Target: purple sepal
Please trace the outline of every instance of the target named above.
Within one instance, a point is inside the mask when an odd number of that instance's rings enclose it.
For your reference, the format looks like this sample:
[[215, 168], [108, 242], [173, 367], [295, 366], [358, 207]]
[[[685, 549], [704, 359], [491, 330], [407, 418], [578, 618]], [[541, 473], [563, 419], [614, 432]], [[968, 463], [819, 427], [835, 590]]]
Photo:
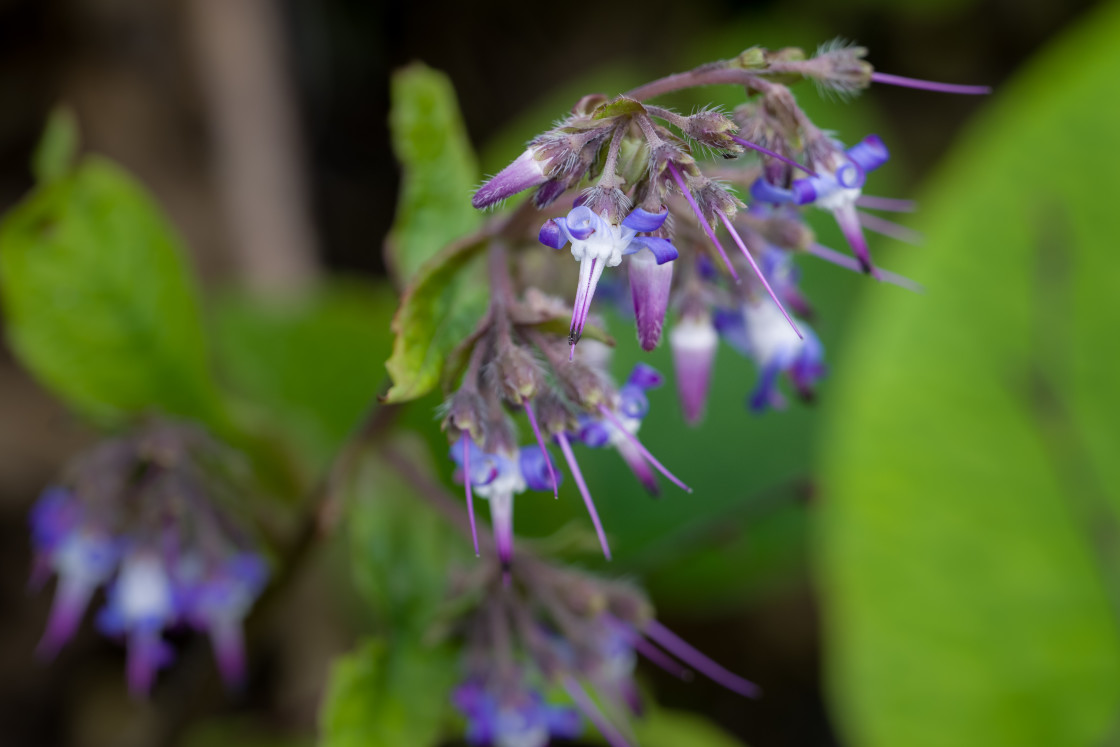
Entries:
[[[553, 488], [552, 479], [549, 467], [550, 463], [555, 467], [550, 455], [546, 461], [545, 454], [538, 445], [521, 447], [519, 454], [520, 469], [527, 486], [532, 490], [552, 492]], [[562, 484], [562, 473], [555, 471], [557, 482]]]
[[579, 240], [585, 240], [602, 227], [602, 219], [589, 208], [581, 205], [573, 208], [568, 214], [563, 225], [572, 239]]
[[562, 249], [567, 243], [567, 237], [557, 220], [551, 219], [542, 224], [539, 234], [539, 241], [544, 245], [557, 250]]
[[889, 151], [881, 139], [876, 135], [869, 135], [846, 151], [848, 158], [866, 173], [873, 171], [885, 164], [889, 159]]
[[85, 578], [76, 578], [64, 575], [60, 578], [44, 633], [38, 645], [36, 653], [44, 659], [53, 658], [61, 648], [74, 634], [97, 586]]
[[635, 208], [622, 222], [622, 226], [633, 230], [637, 232], [650, 232], [655, 231], [661, 227], [665, 221], [668, 215], [667, 207], [658, 213], [653, 213], [640, 208]]
[[567, 191], [569, 185], [566, 179], [560, 178], [547, 180], [543, 185], [538, 188], [533, 197], [534, 203], [538, 208], [542, 208], [546, 207], [554, 202]]
[[634, 254], [643, 249], [648, 249], [659, 265], [663, 265], [677, 259], [680, 254], [668, 240], [657, 237], [634, 237], [622, 254]]
[[627, 385], [635, 386], [643, 390], [648, 390], [661, 386], [664, 380], [662, 376], [656, 369], [649, 365], [644, 363], [637, 363], [627, 379]]
[[587, 416], [581, 416], [579, 419], [579, 429], [576, 437], [583, 443], [592, 448], [601, 448], [609, 445], [611, 433], [609, 426], [601, 420], [591, 418]]
[[472, 198], [472, 205], [479, 209], [489, 207], [515, 194], [545, 182], [546, 178], [542, 163], [536, 160], [532, 149], [527, 149], [520, 156], [481, 186]]
[[654, 254], [642, 252], [635, 255], [629, 261], [628, 274], [639, 342], [642, 348], [647, 351], [653, 350], [659, 342], [669, 301], [673, 274], [673, 263], [659, 264]]
[[718, 345], [718, 333], [709, 319], [694, 319], [685, 317], [675, 326], [670, 335], [670, 346], [672, 350], [679, 399], [685, 420], [690, 425], [695, 425], [701, 420], [704, 412], [710, 383], [712, 367]]
[[755, 200], [777, 204], [795, 202], [795, 194], [790, 190], [779, 188], [763, 178], [758, 178], [751, 186], [750, 191], [751, 197]]
[[161, 638], [161, 627], [157, 624], [147, 624], [132, 630], [129, 635], [126, 668], [126, 676], [130, 693], [135, 697], [146, 697], [150, 692], [157, 672], [171, 663], [173, 659], [173, 649]]

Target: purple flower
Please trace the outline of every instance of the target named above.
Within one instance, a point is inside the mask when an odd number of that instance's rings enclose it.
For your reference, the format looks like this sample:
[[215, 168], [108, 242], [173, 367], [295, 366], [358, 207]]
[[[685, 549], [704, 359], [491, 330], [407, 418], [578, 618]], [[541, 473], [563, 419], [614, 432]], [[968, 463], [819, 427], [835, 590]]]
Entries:
[[778, 204], [787, 203], [798, 205], [812, 204], [833, 213], [864, 272], [879, 278], [879, 273], [872, 263], [856, 208], [867, 174], [885, 164], [889, 157], [888, 149], [878, 136], [871, 135], [845, 151], [835, 142], [810, 164], [817, 169], [814, 176], [794, 181], [788, 190], [775, 186], [761, 176], [751, 187], [751, 195], [757, 200]]
[[572, 708], [548, 704], [537, 691], [523, 687], [510, 689], [501, 695], [497, 695], [476, 680], [471, 680], [456, 688], [451, 701], [467, 720], [466, 740], [473, 745], [492, 745], [496, 747], [544, 747], [552, 738], [571, 739], [580, 736], [582, 725], [578, 712]]
[[758, 413], [770, 407], [781, 408], [786, 404], [777, 388], [777, 379], [783, 372], [788, 374], [800, 394], [806, 398], [811, 397], [816, 383], [825, 373], [823, 362], [823, 347], [811, 329], [804, 328], [804, 338], [799, 338], [790, 331], [783, 318], [772, 305], [759, 302], [748, 302], [738, 309], [716, 311], [715, 325], [722, 338], [741, 353], [755, 361], [759, 369], [759, 380], [750, 398], [751, 409]]
[[[452, 447], [449, 455], [461, 471], [461, 477], [465, 486], [472, 529], [474, 533], [473, 495], [477, 495], [489, 501], [495, 542], [501, 563], [507, 568], [512, 560], [513, 544], [513, 498], [527, 489], [549, 491], [553, 489], [552, 477], [555, 473], [550, 457], [536, 445], [523, 447], [517, 453], [508, 455], [484, 452], [466, 434]], [[476, 533], [475, 538], [476, 553], [478, 548]]]
[[580, 262], [580, 275], [569, 334], [569, 343], [573, 348], [581, 337], [596, 288], [605, 268], [620, 265], [623, 256], [647, 249], [659, 266], [677, 259], [678, 252], [667, 239], [636, 235], [659, 230], [668, 215], [667, 209], [655, 214], [637, 207], [619, 224], [611, 223], [604, 215], [597, 215], [588, 207], [582, 205], [574, 208], [564, 217], [549, 220], [542, 226], [539, 236], [540, 242], [554, 249], [561, 249], [570, 242], [573, 257]]

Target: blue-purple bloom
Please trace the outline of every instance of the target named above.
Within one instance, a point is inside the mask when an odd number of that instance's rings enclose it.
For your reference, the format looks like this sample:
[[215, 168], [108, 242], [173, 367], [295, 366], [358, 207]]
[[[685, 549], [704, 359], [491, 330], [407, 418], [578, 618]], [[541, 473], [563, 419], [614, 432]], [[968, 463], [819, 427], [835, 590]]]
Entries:
[[780, 188], [761, 177], [752, 184], [751, 195], [754, 199], [775, 204], [813, 205], [832, 212], [864, 271], [879, 279], [879, 273], [872, 263], [856, 207], [868, 174], [885, 164], [889, 158], [889, 152], [879, 136], [871, 135], [845, 151], [840, 145], [834, 143], [809, 162], [817, 170], [814, 176], [795, 180], [788, 189]]
[[[569, 334], [569, 343], [573, 348], [582, 335], [596, 287], [605, 268], [620, 265], [622, 257], [647, 249], [659, 266], [676, 259], [679, 254], [669, 241], [663, 238], [637, 235], [659, 230], [668, 215], [667, 208], [655, 214], [637, 207], [619, 224], [612, 223], [605, 215], [597, 215], [586, 205], [578, 205], [565, 216], [546, 221], [540, 230], [539, 239], [541, 243], [555, 249], [561, 249], [570, 242], [573, 257], [580, 262], [580, 274]], [[640, 294], [634, 297], [637, 304]]]
[[526, 687], [508, 688], [501, 694], [495, 693], [477, 680], [470, 680], [459, 686], [453, 693], [452, 702], [467, 720], [466, 741], [472, 745], [503, 747], [544, 747], [552, 738], [571, 739], [578, 737], [582, 731], [582, 723], [578, 712], [574, 708], [547, 703], [538, 691]]

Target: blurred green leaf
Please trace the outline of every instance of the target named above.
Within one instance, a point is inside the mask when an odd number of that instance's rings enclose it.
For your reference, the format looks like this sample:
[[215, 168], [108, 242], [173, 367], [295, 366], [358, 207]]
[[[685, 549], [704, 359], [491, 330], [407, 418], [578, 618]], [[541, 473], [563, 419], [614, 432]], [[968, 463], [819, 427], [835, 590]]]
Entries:
[[1120, 101], [1111, 95], [1120, 61], [1120, 6], [1115, 3], [1049, 50], [989, 110], [932, 185], [923, 214], [928, 244], [900, 268], [931, 288], [927, 296], [875, 294], [858, 319], [861, 333], [838, 364], [824, 456], [825, 493], [818, 566], [824, 594], [831, 698], [848, 742], [869, 747], [1076, 745], [1114, 744], [1120, 736], [1120, 665], [1117, 504], [1120, 499], [1120, 428], [1120, 348], [1117, 344], [1120, 215], [1101, 179], [1120, 170], [1120, 151], [1110, 146], [1120, 128]]
[[73, 166], [77, 152], [79, 136], [77, 123], [73, 113], [70, 109], [61, 106], [54, 109], [49, 116], [44, 133], [37, 146], [32, 159], [32, 171], [37, 181], [42, 184], [52, 182], [66, 175]]
[[393, 319], [392, 330], [396, 335], [391, 356], [385, 365], [394, 384], [384, 397], [386, 403], [405, 402], [422, 396], [438, 386], [443, 365], [449, 353], [470, 334], [485, 311], [488, 301], [488, 285], [480, 255], [487, 245], [485, 241], [470, 239], [452, 244], [427, 262], [420, 270], [402, 299], [400, 307]]
[[642, 717], [634, 720], [633, 725], [635, 734], [641, 747], [743, 747], [744, 743], [733, 737], [704, 717], [689, 712], [658, 708], [650, 704], [652, 708]]
[[280, 431], [307, 456], [312, 473], [317, 473], [340, 447], [350, 432], [372, 405], [384, 379], [383, 363], [392, 345], [388, 325], [396, 298], [389, 287], [353, 280], [335, 280], [296, 297], [261, 297], [239, 292], [219, 296], [212, 313], [218, 369], [239, 395], [254, 407], [253, 415], [267, 424], [270, 431]]
[[355, 478], [349, 509], [348, 525], [352, 555], [351, 564], [358, 590], [379, 616], [395, 631], [405, 631], [418, 637], [426, 633], [437, 609], [444, 600], [448, 570], [454, 559], [466, 559], [467, 547], [464, 539], [455, 534], [444, 517], [435, 513], [414, 486], [400, 476], [390, 463], [407, 458], [438, 485], [437, 470], [431, 463], [425, 444], [397, 438], [392, 456], [368, 456]]
[[227, 716], [208, 719], [194, 725], [189, 731], [183, 742], [184, 747], [312, 747], [315, 742], [312, 737], [296, 736], [278, 731], [276, 725], [267, 725], [247, 716]]
[[386, 258], [402, 287], [411, 281], [424, 263], [451, 242], [472, 232], [481, 224], [481, 214], [471, 206], [470, 197], [480, 178], [477, 161], [466, 134], [452, 85], [446, 75], [418, 63], [397, 71], [392, 77], [390, 125], [394, 152], [402, 167], [402, 182], [395, 221], [386, 242]]
[[394, 641], [391, 645], [380, 639], [373, 639], [335, 661], [320, 716], [321, 747], [424, 747], [438, 743], [450, 705], [450, 691], [457, 673], [455, 658], [445, 649], [425, 647], [415, 642]]
[[90, 157], [72, 174], [41, 186], [5, 216], [0, 226], [0, 279], [9, 339], [20, 360], [45, 384], [80, 413], [109, 422], [151, 410], [192, 417], [220, 427], [224, 419], [209, 370], [196, 290], [177, 236], [156, 205], [133, 179], [107, 161]]

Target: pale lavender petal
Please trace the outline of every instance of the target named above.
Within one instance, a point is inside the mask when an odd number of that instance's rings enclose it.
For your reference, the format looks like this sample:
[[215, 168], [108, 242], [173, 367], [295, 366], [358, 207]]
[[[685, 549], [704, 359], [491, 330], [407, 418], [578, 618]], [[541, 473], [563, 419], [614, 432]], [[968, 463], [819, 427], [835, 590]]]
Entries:
[[669, 301], [673, 272], [673, 263], [659, 264], [653, 254], [648, 252], [640, 252], [630, 257], [628, 271], [633, 305], [635, 313], [638, 339], [642, 348], [648, 351], [653, 350], [659, 342]]
[[591, 698], [586, 693], [580, 684], [570, 677], [565, 677], [563, 681], [565, 689], [578, 708], [599, 731], [611, 747], [630, 747], [629, 743], [618, 730], [607, 720]]
[[150, 693], [157, 671], [171, 662], [172, 655], [170, 647], [162, 640], [160, 628], [152, 625], [143, 625], [131, 631], [128, 638], [127, 647], [126, 676], [130, 693], [135, 697], [143, 697]]
[[506, 492], [497, 492], [489, 498], [492, 525], [495, 542], [500, 562], [503, 568], [508, 568], [512, 562], [513, 544], [513, 496]]
[[470, 463], [471, 440], [469, 435], [465, 433], [462, 440], [463, 446], [464, 480], [466, 495], [466, 500], [471, 531], [476, 557], [480, 557], [479, 547], [473, 501], [471, 472]]
[[991, 93], [991, 86], [962, 85], [941, 83], [910, 78], [877, 72], [873, 72], [870, 78], [873, 82], [944, 93], [967, 95], [984, 95]]
[[906, 243], [917, 244], [921, 243], [923, 238], [920, 233], [912, 229], [874, 215], [860, 211], [856, 211], [860, 223], [863, 227], [880, 234]]
[[735, 229], [731, 221], [722, 211], [719, 215], [732, 238], [748, 261], [760, 281], [776, 305], [799, 338], [804, 337], [793, 320], [777, 297], [740, 236]]
[[739, 694], [752, 698], [759, 694], [759, 688], [753, 683], [727, 670], [684, 641], [655, 620], [651, 620], [646, 624], [645, 631], [646, 635], [659, 645], [678, 658], [687, 665], [728, 689]]
[[660, 387], [664, 383], [664, 379], [658, 370], [645, 363], [640, 362], [635, 365], [627, 379], [626, 384], [632, 386], [636, 387], [644, 391]]
[[872, 276], [877, 280], [881, 280], [879, 272], [873, 265], [865, 238], [862, 231], [854, 205], [847, 205], [833, 210], [833, 214], [859, 263], [863, 272]]
[[210, 626], [209, 633], [217, 664], [224, 682], [231, 688], [239, 688], [244, 685], [246, 668], [244, 637], [240, 619], [218, 619]]
[[612, 559], [606, 536], [589, 491], [573, 453], [569, 442], [565, 434], [561, 432], [556, 435], [556, 440], [559, 445], [586, 506], [598, 536], [606, 560]]
[[61, 574], [44, 634], [37, 648], [37, 654], [45, 659], [53, 658], [61, 647], [73, 636], [96, 588], [98, 583], [83, 575], [79, 577], [69, 574]]
[[571, 238], [579, 240], [585, 240], [598, 230], [602, 229], [603, 225], [602, 219], [586, 206], [580, 205], [571, 210], [568, 214], [565, 223], [566, 228]]
[[661, 212], [653, 213], [640, 208], [636, 208], [623, 220], [621, 225], [634, 231], [641, 232], [650, 232], [655, 231], [660, 228], [665, 221], [668, 215], [668, 210], [664, 208]]
[[570, 352], [570, 359], [574, 358], [574, 347], [581, 337], [596, 288], [605, 266], [605, 262], [596, 259], [586, 260], [581, 261], [580, 283], [581, 287], [580, 292], [577, 296], [577, 304], [573, 309], [573, 316], [569, 334]]
[[519, 192], [544, 183], [546, 179], [542, 163], [535, 158], [533, 149], [528, 149], [496, 175], [490, 178], [472, 197], [472, 205], [479, 209], [489, 207]]
[[712, 227], [705, 219], [696, 201], [675, 164], [669, 160], [668, 167], [678, 187], [689, 203], [695, 214], [700, 225], [719, 253], [735, 282], [739, 283], [739, 277], [724, 249], [716, 236]]
[[558, 481], [552, 461], [549, 457], [543, 437], [538, 425], [538, 423], [530, 403], [527, 400], [524, 404], [525, 410], [536, 439], [541, 451], [545, 459], [554, 493], [554, 498], [558, 499]]
[[643, 457], [668, 479], [690, 494], [693, 490], [665, 468], [641, 443], [634, 434], [630, 432], [614, 413], [607, 406], [600, 404], [599, 410], [622, 434], [626, 439], [634, 445]]
[[714, 359], [718, 345], [718, 335], [709, 318], [698, 319], [686, 317], [675, 325], [670, 334], [670, 346], [672, 351], [679, 398], [686, 422], [693, 426], [700, 421], [704, 413]]
[[751, 196], [755, 201], [779, 204], [794, 202], [796, 198], [794, 194], [791, 190], [780, 188], [774, 185], [764, 178], [760, 177], [753, 182], [750, 189]]

